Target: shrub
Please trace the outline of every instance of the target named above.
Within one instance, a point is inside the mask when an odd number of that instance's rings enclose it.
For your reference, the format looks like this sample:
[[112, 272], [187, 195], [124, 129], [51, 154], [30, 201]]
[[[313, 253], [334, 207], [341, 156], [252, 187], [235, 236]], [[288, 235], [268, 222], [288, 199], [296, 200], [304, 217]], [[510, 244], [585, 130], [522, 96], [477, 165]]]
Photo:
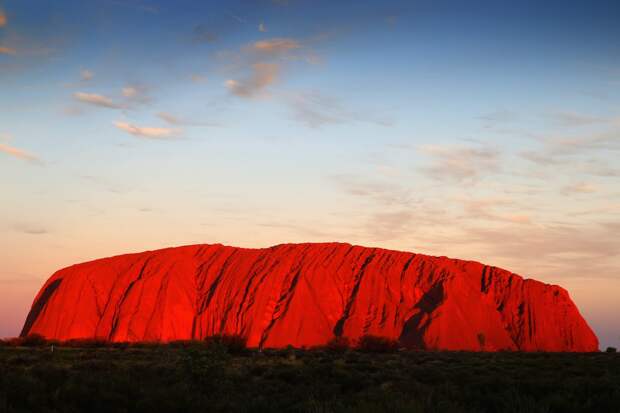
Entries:
[[13, 337], [5, 340], [5, 344], [6, 346], [15, 347], [21, 346], [22, 340], [22, 338], [20, 337]]
[[94, 348], [109, 347], [111, 343], [105, 339], [93, 338], [75, 338], [62, 342], [60, 345], [64, 347], [79, 348]]
[[42, 346], [47, 344], [47, 340], [42, 335], [38, 334], [34, 333], [36, 334], [30, 334], [27, 336], [17, 339], [21, 342], [17, 345], [28, 347], [33, 347]]
[[232, 334], [219, 334], [205, 338], [205, 341], [208, 347], [221, 347], [225, 349], [229, 354], [239, 354], [245, 352], [247, 349], [247, 342], [246, 338], [240, 335]]
[[360, 351], [374, 353], [382, 353], [393, 352], [399, 349], [400, 343], [396, 340], [385, 337], [369, 335], [365, 335], [360, 337], [357, 344], [357, 349]]
[[617, 351], [618, 350], [614, 347], [607, 347], [606, 352], [609, 353], [616, 353]]
[[347, 337], [337, 336], [329, 341], [325, 346], [326, 350], [336, 353], [344, 353], [352, 347], [350, 341]]
[[190, 339], [192, 340], [174, 340], [167, 343], [167, 347], [173, 349], [203, 349], [209, 346], [209, 343], [206, 341], [196, 340]]
[[129, 343], [127, 342], [112, 342], [108, 345], [112, 348], [123, 350], [127, 349], [129, 347]]
[[128, 343], [128, 347], [137, 348], [150, 349], [154, 349], [162, 347], [163, 345], [162, 343], [155, 341], [138, 341], [136, 342], [132, 342]]

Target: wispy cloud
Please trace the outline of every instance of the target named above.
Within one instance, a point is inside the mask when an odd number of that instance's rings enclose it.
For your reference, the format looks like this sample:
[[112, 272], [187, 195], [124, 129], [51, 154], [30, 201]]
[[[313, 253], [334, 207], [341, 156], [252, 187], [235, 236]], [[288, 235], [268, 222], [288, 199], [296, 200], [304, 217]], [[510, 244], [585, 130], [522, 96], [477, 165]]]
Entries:
[[183, 121], [177, 117], [168, 113], [164, 112], [161, 112], [157, 114], [158, 117], [168, 123], [174, 125], [179, 125], [183, 123]]
[[367, 122], [382, 126], [391, 126], [392, 122], [388, 119], [379, 117], [375, 114], [349, 110], [345, 108], [341, 101], [335, 98], [315, 91], [296, 93], [287, 96], [287, 102], [293, 113], [294, 118], [312, 128], [317, 128], [331, 124], [337, 124], [354, 121], [357, 122]]
[[117, 109], [122, 108], [122, 105], [116, 103], [111, 99], [105, 96], [97, 94], [81, 92], [77, 92], [72, 95], [75, 99], [81, 102], [92, 105], [102, 107], [113, 109]]
[[191, 75], [190, 76], [190, 80], [195, 83], [204, 83], [208, 81], [208, 79], [206, 76], [199, 74], [193, 74]]
[[111, 193], [119, 195], [124, 195], [132, 191], [132, 188], [126, 183], [122, 181], [111, 181], [104, 177], [92, 175], [77, 175], [82, 180], [89, 182], [90, 185], [96, 185], [100, 187], [104, 190]]
[[608, 161], [609, 155], [615, 151], [620, 151], [620, 121], [618, 117], [598, 117], [563, 113], [560, 117], [566, 126], [593, 125], [602, 125], [606, 128], [602, 130], [585, 131], [566, 136], [552, 136], [536, 137], [541, 146], [537, 149], [525, 151], [518, 154], [523, 158], [543, 168], [559, 167], [572, 173], [579, 172], [595, 176], [608, 177], [620, 176], [620, 170], [609, 166]]
[[420, 151], [430, 157], [432, 162], [430, 166], [421, 169], [431, 178], [443, 181], [453, 181], [457, 182], [468, 181], [474, 181], [480, 178], [486, 173], [491, 173], [499, 170], [499, 164], [500, 152], [492, 148], [477, 148], [447, 145], [425, 145], [420, 147]]
[[474, 219], [480, 219], [490, 221], [498, 221], [519, 224], [527, 224], [531, 223], [531, 217], [527, 214], [520, 212], [516, 213], [503, 211], [498, 213], [497, 209], [504, 210], [508, 208], [514, 207], [516, 203], [514, 199], [498, 198], [483, 198], [473, 199], [470, 198], [466, 199], [456, 199], [463, 207], [467, 221]]
[[519, 154], [522, 158], [539, 165], [544, 166], [549, 166], [562, 164], [565, 162], [562, 160], [557, 158], [551, 154], [546, 153], [542, 152], [530, 151], [524, 151]]
[[185, 120], [173, 115], [166, 112], [161, 112], [157, 114], [158, 117], [168, 123], [174, 125], [180, 125], [192, 123], [192, 122]]
[[246, 50], [256, 53], [272, 56], [282, 55], [294, 50], [299, 49], [303, 46], [297, 40], [289, 38], [275, 38], [271, 39], [258, 41], [246, 47]]
[[126, 87], [122, 89], [122, 95], [128, 98], [131, 98], [137, 95], [137, 90], [133, 87]]
[[574, 112], [554, 112], [547, 115], [557, 123], [565, 126], [572, 127], [582, 126], [609, 122], [611, 119], [604, 117], [596, 116]]
[[597, 133], [580, 135], [572, 137], [551, 138], [547, 140], [547, 144], [553, 147], [557, 152], [572, 153], [587, 150], [620, 150], [620, 130], [609, 130], [609, 131]]
[[413, 211], [408, 210], [397, 210], [399, 211], [376, 212], [370, 215], [365, 226], [365, 234], [374, 241], [386, 241], [400, 238], [411, 232], [410, 231], [409, 227], [414, 217]]
[[81, 69], [80, 72], [80, 79], [83, 81], [89, 81], [93, 79], [95, 75], [91, 70], [85, 69]]
[[192, 41], [196, 43], [210, 43], [214, 42], [218, 40], [218, 36], [216, 32], [209, 26], [205, 24], [199, 24], [194, 27], [192, 34]]
[[8, 21], [8, 20], [5, 13], [1, 8], [0, 11], [0, 27], [5, 27]]
[[542, 168], [551, 168], [555, 173], [560, 168], [566, 171], [601, 177], [620, 177], [620, 169], [612, 166], [604, 158], [593, 158], [581, 160], [579, 156], [575, 157], [575, 155], [580, 155], [579, 151], [571, 152], [562, 152], [555, 149], [548, 148], [539, 152], [533, 151], [526, 151], [519, 154], [519, 156], [537, 165]]
[[332, 182], [340, 189], [347, 194], [360, 197], [367, 198], [384, 206], [406, 206], [410, 205], [412, 201], [410, 191], [396, 184], [388, 182], [369, 179], [361, 176], [349, 174], [337, 174], [329, 177]]
[[142, 104], [151, 102], [152, 98], [149, 96], [148, 89], [145, 85], [139, 84], [131, 84], [122, 88], [121, 92], [124, 98], [129, 102], [135, 104]]
[[5, 46], [0, 46], [0, 54], [5, 54], [12, 55], [16, 54], [16, 50], [13, 48]]
[[[345, 194], [356, 198], [361, 220], [359, 225], [347, 230], [347, 235], [350, 239], [356, 232], [363, 239], [377, 241], [397, 240], [412, 234], [411, 224], [425, 214], [421, 209], [419, 200], [413, 199], [412, 192], [407, 188], [391, 181], [350, 174], [339, 174], [328, 176], [334, 185]], [[347, 215], [348, 220], [352, 215], [350, 211]]]
[[46, 228], [42, 226], [24, 223], [18, 223], [13, 226], [14, 230], [25, 234], [32, 235], [44, 235], [50, 232]]
[[161, 112], [157, 114], [157, 117], [171, 125], [182, 126], [220, 126], [220, 124], [212, 122], [198, 121], [188, 119], [176, 116], [166, 112]]
[[335, 233], [333, 228], [331, 228], [327, 231], [318, 224], [301, 224], [293, 222], [269, 221], [267, 222], [260, 222], [256, 224], [257, 226], [267, 228], [278, 230], [282, 230], [296, 234], [305, 238], [309, 237], [320, 240], [329, 239], [342, 239], [344, 235]]
[[257, 96], [261, 92], [268, 86], [272, 84], [277, 79], [279, 72], [279, 66], [274, 63], [256, 63], [252, 65], [252, 72], [249, 77], [241, 80], [230, 79], [225, 82], [225, 85], [230, 92], [236, 96], [248, 98]]
[[[523, 257], [528, 257], [528, 263], [522, 264], [518, 267], [531, 265], [532, 276], [541, 270], [541, 264], [551, 267], [550, 270], [557, 275], [560, 270], [562, 276], [583, 276], [585, 267], [588, 273], [594, 273], [598, 272], [592, 267], [596, 264], [617, 266], [617, 260], [620, 249], [616, 230], [612, 227], [605, 227], [594, 224], [586, 226], [550, 225], [540, 226], [521, 226], [506, 228], [469, 228], [464, 235], [462, 242], [480, 250], [484, 254], [489, 254], [495, 257], [503, 257], [516, 263], [523, 261]], [[610, 271], [602, 271], [598, 274], [603, 274]]]
[[238, 75], [232, 76], [225, 82], [226, 88], [234, 95], [245, 98], [251, 98], [261, 95], [265, 97], [264, 90], [277, 81], [286, 62], [302, 57], [295, 53], [303, 47], [299, 40], [289, 38], [274, 38], [257, 41], [243, 46], [236, 52], [226, 52], [219, 54], [229, 62], [227, 69]]
[[499, 110], [481, 115], [477, 118], [483, 121], [487, 127], [497, 126], [495, 125], [510, 123], [516, 121], [518, 118], [518, 114], [512, 111], [503, 109], [505, 110]]
[[125, 122], [118, 121], [113, 123], [117, 128], [130, 134], [137, 137], [149, 139], [163, 140], [168, 139], [175, 138], [179, 136], [179, 131], [170, 128], [152, 127], [142, 127], [130, 124]]
[[227, 13], [225, 14], [239, 23], [243, 23], [243, 24], [247, 23], [247, 20], [244, 18], [236, 14], [231, 13]]
[[259, 32], [263, 32], [263, 33], [268, 31], [267, 27], [266, 26], [262, 21], [260, 24], [259, 22], [258, 28]]
[[561, 193], [565, 195], [583, 194], [587, 194], [597, 192], [597, 188], [595, 185], [585, 182], [576, 182], [578, 183], [571, 184], [566, 186], [561, 189]]
[[293, 111], [294, 117], [301, 122], [312, 128], [317, 128], [329, 124], [335, 124], [342, 123], [344, 119], [348, 117], [339, 102], [333, 98], [331, 98], [316, 92], [310, 92], [308, 93], [301, 93], [293, 95], [289, 99], [289, 104]]
[[36, 156], [24, 150], [11, 146], [7, 144], [0, 143], [0, 152], [7, 154], [15, 158], [25, 161], [37, 164], [42, 164], [42, 161]]
[[240, 29], [244, 25], [248, 23], [246, 19], [234, 13], [226, 12], [221, 13], [210, 13], [204, 16], [204, 21], [192, 27], [191, 32], [189, 35], [189, 40], [193, 43], [198, 45], [207, 43], [213, 43], [225, 37], [230, 33]]
[[583, 171], [591, 175], [603, 177], [620, 177], [620, 169], [612, 167], [607, 163], [601, 160], [594, 159], [590, 159], [584, 163]]

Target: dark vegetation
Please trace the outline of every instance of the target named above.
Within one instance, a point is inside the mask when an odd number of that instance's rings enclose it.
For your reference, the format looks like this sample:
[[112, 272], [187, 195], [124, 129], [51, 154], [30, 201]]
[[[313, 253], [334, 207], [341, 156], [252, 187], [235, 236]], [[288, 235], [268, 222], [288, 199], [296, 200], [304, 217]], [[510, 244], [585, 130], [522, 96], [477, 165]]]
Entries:
[[244, 340], [236, 336], [216, 336], [204, 341], [177, 341], [166, 344], [146, 343], [111, 343], [95, 340], [74, 340], [62, 343], [47, 341], [38, 335], [0, 342], [0, 412], [288, 412], [620, 412], [620, 354], [613, 352], [587, 353], [529, 353], [507, 352], [491, 353], [402, 351], [394, 341], [368, 336], [353, 344], [343, 338], [336, 338], [321, 349], [246, 350]]

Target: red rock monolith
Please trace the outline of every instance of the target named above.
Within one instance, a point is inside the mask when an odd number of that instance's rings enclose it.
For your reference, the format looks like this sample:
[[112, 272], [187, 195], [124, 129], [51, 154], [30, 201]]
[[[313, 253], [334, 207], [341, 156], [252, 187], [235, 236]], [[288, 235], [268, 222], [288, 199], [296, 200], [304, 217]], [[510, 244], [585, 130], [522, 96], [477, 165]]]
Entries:
[[71, 266], [55, 273], [45, 284], [35, 299], [21, 335], [36, 333], [51, 339], [97, 338], [117, 342], [162, 341], [200, 339], [219, 333], [245, 336], [250, 347], [316, 346], [325, 344], [336, 336], [345, 336], [353, 341], [366, 334], [399, 339], [404, 346], [421, 349], [490, 351], [507, 350], [536, 351], [598, 351], [598, 340], [563, 288], [522, 277], [507, 271], [475, 262], [338, 243], [285, 244], [263, 249], [238, 248], [220, 245], [194, 245], [111, 257]]

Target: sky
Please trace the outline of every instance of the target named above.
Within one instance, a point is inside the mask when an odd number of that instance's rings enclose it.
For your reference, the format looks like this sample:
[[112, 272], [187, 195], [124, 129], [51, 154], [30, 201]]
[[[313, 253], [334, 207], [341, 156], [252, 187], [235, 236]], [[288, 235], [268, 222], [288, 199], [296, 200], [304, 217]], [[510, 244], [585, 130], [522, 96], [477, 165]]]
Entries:
[[37, 290], [53, 272], [68, 265], [106, 256], [187, 244], [215, 243], [258, 248], [288, 242], [337, 241], [480, 261], [566, 288], [601, 341], [601, 348], [620, 345], [620, 22], [620, 3], [613, 1], [331, 1], [305, 0], [155, 1], [147, 0], [69, 1], [0, 0], [0, 337], [17, 336]]

